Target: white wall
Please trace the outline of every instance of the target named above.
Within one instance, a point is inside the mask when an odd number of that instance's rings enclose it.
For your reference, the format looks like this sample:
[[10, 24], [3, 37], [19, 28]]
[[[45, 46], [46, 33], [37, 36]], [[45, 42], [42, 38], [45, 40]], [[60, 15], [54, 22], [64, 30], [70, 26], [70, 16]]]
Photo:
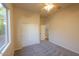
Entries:
[[49, 41], [54, 43], [65, 48], [77, 53], [79, 53], [79, 5], [73, 5], [71, 6], [67, 7], [69, 8], [65, 8], [59, 11], [51, 16], [48, 24], [49, 32]]
[[14, 22], [15, 28], [14, 27], [15, 39], [15, 49], [17, 50], [30, 45], [40, 43], [40, 14], [35, 12], [30, 11], [21, 9], [22, 8], [14, 7], [14, 16], [15, 24]]

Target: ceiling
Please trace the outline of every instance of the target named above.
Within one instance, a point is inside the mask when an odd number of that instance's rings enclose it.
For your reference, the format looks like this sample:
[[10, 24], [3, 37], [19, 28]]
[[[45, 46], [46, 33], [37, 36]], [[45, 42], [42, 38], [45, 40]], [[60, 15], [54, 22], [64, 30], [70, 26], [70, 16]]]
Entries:
[[43, 5], [42, 5], [39, 3], [14, 3], [13, 6], [17, 7], [28, 10], [36, 12], [39, 12]]
[[31, 11], [36, 12], [40, 12], [41, 17], [42, 16], [45, 16], [50, 15], [56, 11], [61, 8], [63, 8], [71, 4], [65, 3], [55, 3], [53, 4], [57, 7], [53, 9], [49, 12], [49, 13], [42, 8], [46, 5], [43, 3], [14, 3], [13, 6], [16, 7], [20, 8]]

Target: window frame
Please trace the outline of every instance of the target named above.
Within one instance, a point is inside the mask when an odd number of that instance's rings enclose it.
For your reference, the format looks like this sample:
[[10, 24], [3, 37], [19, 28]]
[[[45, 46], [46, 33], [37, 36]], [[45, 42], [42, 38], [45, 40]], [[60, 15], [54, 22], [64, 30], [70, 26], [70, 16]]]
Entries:
[[5, 15], [4, 16], [4, 21], [6, 22], [5, 29], [6, 27], [5, 32], [5, 42], [3, 46], [1, 48], [0, 54], [3, 54], [7, 49], [11, 43], [11, 34], [10, 21], [10, 12], [9, 8], [8, 8], [3, 4], [2, 4], [6, 11]]

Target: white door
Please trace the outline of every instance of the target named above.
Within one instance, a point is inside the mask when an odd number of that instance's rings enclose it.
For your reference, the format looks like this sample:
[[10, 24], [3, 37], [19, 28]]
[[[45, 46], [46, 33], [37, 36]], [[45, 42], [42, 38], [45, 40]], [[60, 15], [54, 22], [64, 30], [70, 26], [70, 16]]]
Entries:
[[22, 27], [22, 40], [23, 44], [22, 42], [23, 46], [28, 46], [34, 44], [36, 44], [40, 42], [39, 33], [39, 29], [38, 25], [34, 24], [23, 24]]

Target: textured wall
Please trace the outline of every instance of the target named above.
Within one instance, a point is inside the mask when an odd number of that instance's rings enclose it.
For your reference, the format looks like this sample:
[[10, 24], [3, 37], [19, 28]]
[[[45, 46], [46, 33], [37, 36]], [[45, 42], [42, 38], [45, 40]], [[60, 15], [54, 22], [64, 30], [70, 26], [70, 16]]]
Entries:
[[75, 4], [71, 6], [70, 6], [67, 8], [65, 8], [52, 15], [50, 19], [48, 24], [49, 32], [49, 38], [50, 42], [52, 42], [58, 45], [70, 50], [74, 52], [79, 53], [79, 5], [75, 5]]

